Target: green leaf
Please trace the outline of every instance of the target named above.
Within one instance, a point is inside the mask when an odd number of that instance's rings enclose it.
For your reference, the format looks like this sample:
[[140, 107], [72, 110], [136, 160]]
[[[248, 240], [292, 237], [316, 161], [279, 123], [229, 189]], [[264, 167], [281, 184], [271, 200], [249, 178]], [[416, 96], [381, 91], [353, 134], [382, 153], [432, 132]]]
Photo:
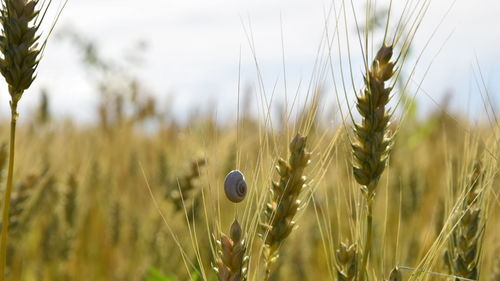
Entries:
[[150, 268], [148, 274], [146, 278], [146, 281], [177, 281], [174, 277], [168, 276], [163, 275], [160, 271], [154, 268]]
[[195, 271], [191, 273], [191, 276], [192, 280], [197, 281], [201, 280], [200, 276], [198, 272]]

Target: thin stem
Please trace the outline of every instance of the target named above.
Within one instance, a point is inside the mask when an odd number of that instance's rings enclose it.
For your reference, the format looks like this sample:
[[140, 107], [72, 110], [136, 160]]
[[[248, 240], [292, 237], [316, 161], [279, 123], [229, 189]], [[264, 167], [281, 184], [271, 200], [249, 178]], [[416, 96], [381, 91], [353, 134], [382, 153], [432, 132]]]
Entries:
[[373, 214], [372, 216], [373, 210], [373, 201], [374, 195], [370, 191], [366, 197], [367, 203], [366, 232], [365, 243], [362, 256], [362, 261], [360, 269], [359, 268], [358, 279], [360, 281], [364, 281], [365, 277], [366, 270], [369, 255], [371, 250], [372, 244], [372, 238]]
[[0, 247], [0, 281], [4, 281], [5, 277], [6, 258], [7, 252], [8, 229], [9, 225], [9, 212], [11, 197], [13, 181], [14, 154], [15, 152], [15, 138], [17, 118], [18, 117], [17, 110], [17, 101], [13, 100], [11, 103], [11, 118], [10, 139], [10, 143], [9, 162], [7, 182], [4, 202], [3, 215], [1, 234]]

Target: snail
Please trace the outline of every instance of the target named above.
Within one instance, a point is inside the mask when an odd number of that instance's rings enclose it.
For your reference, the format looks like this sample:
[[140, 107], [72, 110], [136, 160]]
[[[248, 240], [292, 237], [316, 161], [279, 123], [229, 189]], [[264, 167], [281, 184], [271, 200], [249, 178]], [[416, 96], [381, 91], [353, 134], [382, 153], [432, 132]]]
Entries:
[[241, 202], [245, 198], [247, 191], [247, 187], [243, 173], [238, 170], [233, 170], [227, 174], [224, 184], [224, 189], [226, 197], [231, 201], [235, 203]]

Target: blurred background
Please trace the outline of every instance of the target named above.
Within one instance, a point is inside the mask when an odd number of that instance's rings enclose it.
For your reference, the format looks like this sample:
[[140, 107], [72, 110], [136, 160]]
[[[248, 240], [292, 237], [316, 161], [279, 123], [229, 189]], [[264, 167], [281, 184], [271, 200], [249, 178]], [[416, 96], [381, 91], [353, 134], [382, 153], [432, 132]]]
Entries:
[[[51, 37], [32, 87], [25, 93], [19, 107], [20, 123], [17, 134], [13, 200], [10, 214], [8, 280], [39, 281], [115, 280], [178, 281], [218, 280], [213, 269], [216, 241], [237, 216], [250, 241], [248, 253], [251, 257], [248, 280], [263, 280], [262, 243], [256, 234], [272, 181], [280, 178], [274, 168], [279, 158], [288, 159], [290, 142], [296, 132], [307, 135], [307, 151], [311, 151], [311, 163], [304, 171], [311, 188], [301, 193], [302, 202], [312, 201], [308, 208], [302, 208], [297, 217], [298, 228], [282, 248], [279, 264], [271, 280], [343, 280], [337, 271], [337, 251], [342, 243], [362, 245], [365, 208], [359, 208], [364, 200], [352, 173], [352, 124], [347, 111], [338, 112], [355, 102], [355, 94], [363, 87], [365, 68], [359, 38], [368, 29], [368, 58], [373, 58], [383, 39], [389, 2], [378, 0], [373, 11], [366, 8], [366, 1], [348, 0], [221, 0], [203, 1], [181, 0], [69, 0]], [[409, 49], [409, 57], [396, 63], [401, 68], [389, 107], [400, 106], [391, 120], [390, 132], [396, 132], [389, 162], [374, 203], [374, 237], [369, 280], [386, 280], [394, 266], [422, 267], [423, 272], [455, 274], [451, 260], [460, 234], [466, 231], [457, 215], [470, 211], [481, 217], [481, 227], [471, 223], [475, 239], [471, 247], [483, 261], [469, 268], [481, 274], [482, 280], [500, 281], [500, 212], [498, 167], [500, 135], [496, 113], [500, 104], [500, 42], [498, 38], [500, 1], [433, 0], [425, 7], [426, 0], [394, 1], [388, 30], [411, 38], [417, 25], [419, 29]], [[0, 78], [0, 194], [5, 184], [9, 115], [7, 87]], [[228, 201], [221, 190], [227, 173], [235, 168], [245, 173], [249, 189], [248, 199], [236, 206]], [[438, 275], [421, 275], [424, 280], [459, 280]], [[464, 200], [478, 196], [478, 204]], [[55, 6], [46, 18], [55, 18]], [[400, 44], [396, 44], [396, 54], [401, 53]], [[404, 272], [406, 281], [411, 269]], [[403, 14], [403, 24], [397, 24]]]
[[[323, 0], [300, 1], [222, 0], [210, 1], [122, 0], [79, 0], [69, 2], [52, 37], [39, 70], [39, 74], [34, 86], [27, 94], [33, 97], [23, 101], [21, 112], [25, 112], [39, 103], [42, 88], [50, 93], [52, 110], [56, 116], [72, 117], [83, 123], [96, 121], [95, 107], [103, 96], [96, 89], [99, 85], [110, 72], [128, 77], [119, 81], [135, 79], [141, 82], [143, 88], [157, 99], [157, 105], [180, 120], [187, 119], [188, 112], [214, 110], [221, 121], [234, 114], [237, 107], [238, 82], [242, 92], [258, 88], [257, 75], [252, 44], [262, 77], [262, 86], [268, 95], [276, 86], [274, 99], [277, 104], [284, 99], [283, 83], [284, 71], [289, 92], [304, 92], [311, 77], [332, 1]], [[465, 1], [440, 0], [432, 2], [413, 46], [413, 61], [424, 51], [413, 79], [419, 83], [424, 77], [424, 73], [430, 67], [422, 85], [424, 91], [417, 94], [420, 116], [447, 104], [447, 109], [469, 115], [476, 120], [484, 119], [483, 101], [485, 90], [480, 94], [479, 87], [486, 87], [492, 104], [499, 105], [500, 45], [496, 31], [499, 27], [500, 2], [495, 0]], [[3, 94], [0, 101], [0, 114], [5, 118], [8, 114], [8, 94]], [[335, 99], [330, 82], [326, 81], [323, 90], [332, 104]], [[382, 13], [389, 1], [377, 1]], [[356, 1], [357, 11], [363, 11], [364, 1]], [[353, 45], [353, 57], [359, 56], [359, 45]], [[349, 29], [356, 30], [355, 21], [347, 23]], [[330, 18], [329, 30], [335, 29]], [[426, 47], [427, 42], [436, 29], [437, 31]], [[7, 92], [3, 79], [1, 90]], [[255, 103], [244, 106], [258, 108]], [[104, 65], [114, 70], [104, 71]]]

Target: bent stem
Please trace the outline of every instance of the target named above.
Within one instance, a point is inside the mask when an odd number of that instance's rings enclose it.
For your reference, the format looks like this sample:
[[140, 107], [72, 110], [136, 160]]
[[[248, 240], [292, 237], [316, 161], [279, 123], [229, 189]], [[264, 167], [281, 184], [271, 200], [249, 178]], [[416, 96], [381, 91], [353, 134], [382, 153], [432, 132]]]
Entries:
[[[366, 226], [366, 234], [364, 247], [362, 257], [362, 261], [360, 269], [359, 267], [358, 280], [361, 281], [365, 281], [365, 275], [367, 271], [367, 264], [372, 245], [372, 239], [373, 217], [373, 205], [374, 193], [370, 192], [366, 195], [367, 206], [366, 204], [367, 209]], [[371, 190], [373, 189], [368, 189]]]
[[0, 248], [0, 281], [4, 281], [5, 277], [6, 258], [7, 252], [8, 233], [9, 221], [9, 212], [11, 197], [13, 181], [14, 154], [15, 152], [15, 141], [16, 125], [18, 116], [17, 111], [17, 106], [18, 100], [13, 99], [11, 103], [11, 115], [10, 138], [10, 143], [9, 162], [7, 182], [4, 201], [3, 216], [1, 233]]

